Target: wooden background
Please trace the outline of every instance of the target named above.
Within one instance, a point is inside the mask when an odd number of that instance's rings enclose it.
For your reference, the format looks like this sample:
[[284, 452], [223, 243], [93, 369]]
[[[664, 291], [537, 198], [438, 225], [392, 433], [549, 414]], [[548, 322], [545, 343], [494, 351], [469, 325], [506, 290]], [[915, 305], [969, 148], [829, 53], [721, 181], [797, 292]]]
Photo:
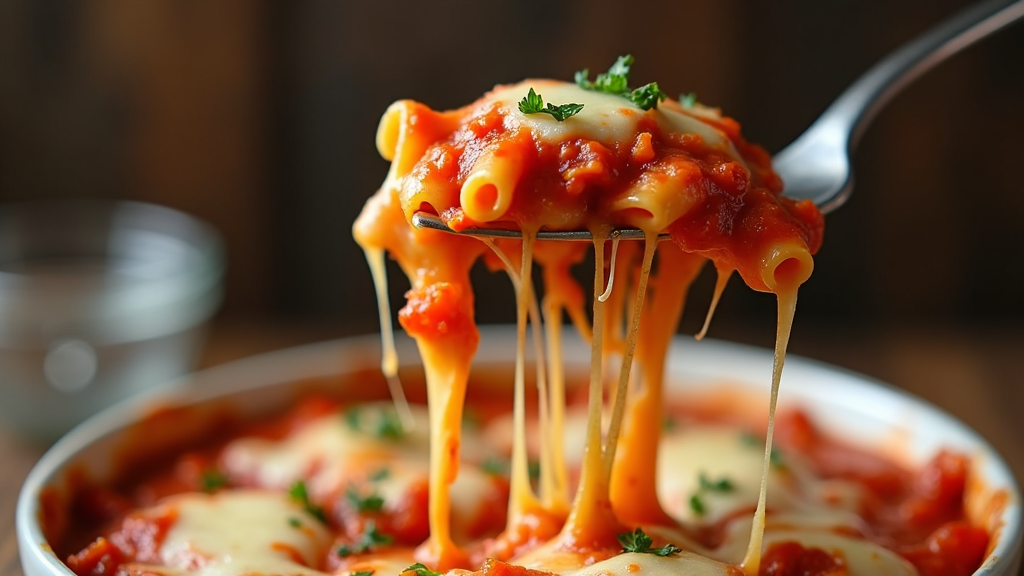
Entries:
[[[856, 75], [901, 43], [968, 3], [963, 0], [795, 0], [767, 3], [736, 0], [622, 2], [609, 0], [380, 1], [160, 0], [33, 1], [0, 1], [0, 202], [44, 197], [95, 196], [137, 199], [179, 208], [214, 223], [226, 240], [228, 251], [227, 297], [204, 360], [206, 365], [289, 344], [376, 330], [376, 309], [363, 257], [350, 238], [351, 221], [387, 171], [372, 142], [379, 115], [396, 98], [414, 98], [443, 109], [473, 100], [494, 84], [536, 75], [569, 79], [577, 68], [604, 69], [621, 53], [636, 55], [635, 84], [656, 80], [671, 94], [690, 92], [742, 121], [748, 138], [774, 152], [801, 132]], [[1024, 240], [1024, 24], [961, 53], [910, 87], [879, 115], [856, 154], [857, 189], [851, 202], [828, 219], [825, 246], [817, 258], [815, 275], [802, 291], [792, 351], [860, 370], [922, 395], [963, 418], [995, 443], [1021, 476], [1024, 464], [1019, 415], [1024, 407], [1024, 267], [1020, 266]], [[736, 282], [724, 296], [711, 336], [768, 346], [774, 337], [774, 304], [770, 297], [750, 292]], [[0, 422], [0, 576], [18, 573], [11, 523], [15, 489], [40, 451], [4, 431]], [[489, 296], [479, 299], [478, 316], [484, 323], [512, 320], [511, 291], [505, 279], [480, 272], [475, 279]], [[683, 330], [696, 332], [713, 280], [700, 279]], [[396, 280], [391, 299], [399, 301], [404, 286]]]

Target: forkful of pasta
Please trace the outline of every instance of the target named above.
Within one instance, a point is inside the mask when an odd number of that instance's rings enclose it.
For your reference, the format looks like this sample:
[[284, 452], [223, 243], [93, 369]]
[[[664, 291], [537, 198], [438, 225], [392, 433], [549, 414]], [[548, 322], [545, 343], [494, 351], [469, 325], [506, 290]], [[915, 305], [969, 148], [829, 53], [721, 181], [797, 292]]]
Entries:
[[[802, 201], [812, 203], [824, 214], [843, 206], [854, 188], [850, 156], [871, 120], [895, 95], [931, 68], [978, 41], [1024, 17], [1024, 0], [995, 0], [968, 7], [896, 50], [859, 77], [803, 134], [772, 158], [766, 186], [771, 191], [775, 175], [781, 182], [781, 195], [797, 204]], [[543, 137], [566, 137], [589, 111], [596, 126], [591, 132], [621, 132], [622, 116], [634, 119], [666, 98], [655, 82], [630, 92], [624, 82], [631, 60], [621, 58], [610, 70], [591, 82], [586, 71], [577, 74], [576, 85], [593, 92], [580, 99], [577, 93], [548, 86], [541, 90], [532, 89], [519, 103], [519, 110], [529, 118], [539, 117], [530, 126]], [[413, 226], [486, 238], [518, 238], [524, 234], [515, 217], [505, 218], [512, 205], [521, 160], [511, 146], [500, 147], [487, 153], [487, 170], [472, 172], [462, 188], [458, 218], [425, 206], [410, 215]], [[735, 150], [746, 146], [734, 122], [695, 102], [692, 94], [659, 107], [663, 114], [696, 118], [702, 123], [688, 122], [677, 117], [650, 122], [660, 124], [662, 137], [679, 140], [699, 138], [723, 154], [726, 161], [711, 164], [728, 178], [752, 178], [765, 171], [751, 165]], [[607, 239], [638, 240], [649, 236], [653, 226], [635, 226], [634, 220], [665, 223], [657, 237], [668, 240], [671, 219], [657, 215], [643, 195], [673, 177], [687, 181], [687, 175], [671, 167], [647, 177], [647, 181], [615, 195], [611, 204], [627, 217], [606, 220]], [[570, 194], [589, 185], [602, 185], [600, 170], [608, 167], [596, 145], [589, 150], [572, 150], [576, 157], [585, 159], [562, 173]], [[593, 241], [593, 231], [564, 218], [529, 231], [538, 240]], [[632, 114], [623, 108], [617, 115], [602, 98], [608, 93], [625, 95], [641, 109]], [[632, 159], [643, 163], [652, 132], [638, 131], [648, 136], [632, 143]], [[684, 198], [668, 201], [669, 214], [684, 214], [687, 207], [670, 204], [696, 204]], [[582, 101], [560, 105], [544, 104], [539, 92], [554, 100], [561, 96]], [[549, 198], [539, 204], [554, 205], [558, 202]], [[670, 199], [664, 193], [656, 201]], [[559, 154], [568, 155], [564, 144]], [[724, 132], [727, 138], [716, 135], [715, 131]]]

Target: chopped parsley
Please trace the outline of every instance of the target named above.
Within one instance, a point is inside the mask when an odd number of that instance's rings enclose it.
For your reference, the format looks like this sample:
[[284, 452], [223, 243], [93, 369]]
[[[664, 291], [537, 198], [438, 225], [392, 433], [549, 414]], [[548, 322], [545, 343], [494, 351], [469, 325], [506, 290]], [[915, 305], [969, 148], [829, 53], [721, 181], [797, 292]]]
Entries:
[[406, 433], [396, 412], [389, 410], [381, 410], [376, 421], [375, 426], [372, 430], [367, 430], [365, 424], [362, 410], [357, 407], [350, 407], [344, 413], [344, 419], [349, 429], [356, 432], [370, 433], [379, 438], [393, 440], [398, 440], [405, 436]]
[[359, 512], [378, 512], [382, 510], [384, 503], [384, 498], [376, 493], [372, 493], [364, 497], [355, 486], [349, 485], [346, 490], [346, 499], [353, 508]]
[[306, 512], [313, 516], [325, 524], [327, 523], [327, 518], [323, 508], [314, 504], [310, 501], [306, 485], [303, 480], [298, 480], [292, 486], [289, 491], [291, 498], [300, 504]]
[[225, 486], [228, 481], [227, 477], [219, 471], [215, 470], [208, 470], [203, 472], [200, 478], [201, 490], [208, 493], [212, 493]]
[[704, 499], [704, 494], [710, 492], [726, 493], [735, 490], [735, 486], [729, 478], [723, 477], [717, 480], [712, 480], [702, 471], [698, 477], [699, 487], [697, 491], [690, 496], [689, 503], [690, 508], [697, 516], [703, 516], [706, 512], [706, 507]]
[[528, 464], [528, 471], [529, 477], [533, 480], [539, 479], [541, 471], [540, 463], [537, 461], [530, 461]]
[[354, 543], [341, 545], [336, 551], [338, 556], [345, 557], [355, 554], [359, 554], [367, 552], [374, 548], [390, 544], [393, 540], [392, 536], [380, 532], [373, 520], [367, 522], [359, 541]]
[[721, 492], [730, 492], [735, 490], [735, 486], [728, 477], [723, 477], [716, 481], [710, 480], [702, 471], [699, 476], [699, 486], [702, 491]]
[[655, 81], [636, 89], [631, 90], [628, 85], [628, 78], [634, 59], [633, 55], [620, 56], [607, 72], [598, 74], [594, 81], [589, 81], [589, 69], [576, 72], [575, 81], [577, 85], [587, 90], [607, 93], [622, 96], [628, 99], [643, 110], [657, 109], [658, 103], [668, 98]]
[[694, 92], [690, 92], [684, 95], [680, 95], [679, 100], [680, 105], [684, 108], [692, 108], [697, 102], [697, 97]]
[[622, 552], [641, 553], [647, 553], [659, 556], [664, 557], [676, 554], [683, 550], [671, 544], [667, 544], [659, 548], [652, 548], [653, 542], [652, 538], [645, 533], [638, 527], [632, 532], [621, 533], [616, 536], [623, 548]]
[[405, 435], [405, 431], [402, 425], [401, 421], [396, 412], [386, 410], [381, 412], [375, 433], [377, 437], [394, 440], [400, 439]]
[[[754, 448], [764, 448], [764, 442], [754, 434], [749, 432], [743, 432], [740, 438], [742, 445]], [[785, 468], [786, 466], [784, 458], [779, 450], [773, 446], [770, 453], [769, 458], [770, 465], [780, 468]]]
[[367, 570], [365, 571], [356, 571], [351, 573], [350, 576], [371, 576], [376, 572], [373, 570]]
[[390, 476], [390, 470], [387, 468], [382, 468], [368, 477], [369, 482], [378, 482], [382, 481], [386, 479]]
[[528, 114], [545, 113], [551, 115], [556, 121], [561, 122], [577, 114], [584, 108], [584, 104], [570, 103], [556, 106], [550, 103], [545, 106], [542, 96], [537, 93], [531, 86], [527, 95], [519, 102], [518, 107], [523, 114]]
[[506, 476], [508, 473], [508, 466], [506, 462], [498, 458], [488, 458], [481, 463], [480, 468], [486, 473], [497, 476]]
[[660, 90], [657, 82], [653, 82], [632, 91], [629, 96], [630, 100], [639, 107], [644, 110], [656, 109], [659, 102], [667, 99], [667, 94]]
[[296, 528], [300, 528], [302, 525], [301, 520], [297, 518], [293, 517], [292, 517], [288, 519], [288, 524], [293, 527]]
[[689, 504], [690, 508], [695, 514], [699, 516], [703, 516], [706, 512], [706, 507], [700, 493], [699, 492], [692, 495], [689, 500]]
[[352, 406], [346, 409], [343, 415], [345, 421], [349, 429], [356, 432], [361, 431], [361, 410], [357, 407]]
[[405, 574], [411, 572], [418, 576], [443, 576], [442, 573], [430, 569], [421, 563], [416, 563], [403, 570], [401, 574]]

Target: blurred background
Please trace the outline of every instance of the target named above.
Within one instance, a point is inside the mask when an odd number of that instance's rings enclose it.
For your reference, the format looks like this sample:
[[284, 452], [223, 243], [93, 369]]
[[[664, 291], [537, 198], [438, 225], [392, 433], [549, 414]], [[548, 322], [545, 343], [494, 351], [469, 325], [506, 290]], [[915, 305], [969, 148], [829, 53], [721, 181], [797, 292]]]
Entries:
[[[605, 70], [619, 54], [635, 54], [634, 85], [656, 80], [671, 95], [690, 92], [742, 121], [747, 138], [775, 152], [800, 133], [858, 74], [905, 41], [967, 4], [964, 0], [893, 0], [750, 2], [726, 1], [626, 3], [607, 0], [384, 1], [100, 0], [91, 2], [11, 0], [0, 3], [0, 201], [67, 196], [136, 199], [177, 208], [210, 222], [225, 238], [228, 266], [224, 305], [216, 320], [206, 363], [296, 342], [377, 330], [376, 308], [366, 262], [349, 234], [352, 220], [388, 170], [373, 146], [376, 123], [390, 101], [410, 97], [444, 110], [472, 101], [496, 83], [538, 76], [570, 79], [576, 69]], [[1024, 26], [1017, 26], [962, 53], [918, 81], [881, 113], [862, 141], [856, 159], [857, 190], [848, 205], [830, 216], [815, 275], [801, 291], [793, 350], [840, 361], [846, 344], [879, 348], [905, 331], [950, 330], [980, 338], [1024, 331], [1024, 267], [1018, 265], [1024, 245], [1024, 187], [1020, 175], [1024, 154]], [[772, 297], [753, 293], [733, 279], [710, 335], [769, 346], [773, 342], [775, 310]], [[514, 318], [508, 280], [480, 271], [477, 279], [489, 292], [477, 302], [480, 322], [506, 322]], [[707, 273], [697, 288], [683, 330], [693, 334], [701, 322], [714, 279]], [[886, 370], [854, 358], [843, 362], [883, 376]], [[392, 300], [400, 303], [405, 281], [393, 273]]]

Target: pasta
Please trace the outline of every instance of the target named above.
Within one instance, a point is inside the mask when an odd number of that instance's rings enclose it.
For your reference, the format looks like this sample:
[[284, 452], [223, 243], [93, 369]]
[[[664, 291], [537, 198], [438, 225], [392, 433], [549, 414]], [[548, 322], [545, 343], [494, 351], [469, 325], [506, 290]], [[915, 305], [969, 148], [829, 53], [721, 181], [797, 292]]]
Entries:
[[[544, 252], [560, 250], [533, 240], [539, 230], [587, 229], [593, 233], [596, 257], [592, 327], [584, 328], [594, 344], [585, 466], [571, 507], [559, 458], [547, 457], [539, 497], [524, 479], [525, 458], [520, 442], [513, 451], [512, 488], [507, 546], [514, 551], [538, 535], [520, 536], [523, 519], [536, 513], [565, 526], [554, 542], [614, 542], [620, 515], [632, 515], [639, 524], [667, 519], [655, 497], [641, 502], [628, 490], [617, 489], [615, 455], [618, 450], [636, 459], [645, 494], [654, 494], [656, 452], [638, 447], [659, 433], [636, 422], [658, 420], [664, 347], [676, 328], [686, 290], [706, 257], [714, 261], [724, 281], [734, 269], [751, 287], [780, 294], [780, 333], [772, 396], [776, 393], [798, 286], [809, 277], [821, 236], [821, 215], [812, 205], [785, 200], [766, 153], [742, 139], [736, 123], [707, 108], [671, 102], [644, 111], [621, 96], [545, 79], [498, 87], [476, 103], [454, 112], [436, 112], [408, 100], [394, 104], [385, 116], [377, 139], [382, 154], [393, 161], [386, 182], [354, 226], [355, 236], [366, 249], [390, 251], [410, 276], [413, 287], [400, 319], [418, 342], [427, 367], [428, 394], [432, 408], [443, 401], [444, 411], [455, 415], [464, 395], [470, 361], [465, 340], [476, 338], [469, 310], [463, 310], [457, 320], [439, 316], [452, 310], [445, 300], [458, 298], [469, 289], [463, 281], [454, 296], [449, 281], [435, 282], [424, 275], [447, 266], [455, 253], [466, 267], [482, 244], [472, 239], [449, 237], [439, 240], [435, 231], [412, 230], [396, 215], [399, 207], [407, 222], [418, 211], [432, 212], [456, 230], [477, 226], [509, 227], [524, 231], [524, 241], [488, 243], [517, 286], [520, 339], [516, 377], [516, 437], [522, 437], [523, 357], [527, 317], [532, 308], [535, 325], [540, 319], [533, 292], [532, 270], [536, 252], [555, 298], [570, 306], [577, 324], [585, 324], [581, 298], [557, 297], [572, 291], [563, 262], [549, 274]], [[446, 534], [447, 503], [440, 495], [431, 515], [431, 539], [420, 558], [434, 565], [453, 568], [459, 555]], [[557, 370], [542, 395], [548, 431], [561, 429], [562, 385]], [[605, 278], [605, 239], [617, 227], [641, 228], [647, 237], [644, 251], [612, 245]], [[608, 394], [612, 414], [604, 425], [604, 357], [613, 350], [622, 355], [617, 382]], [[748, 572], [757, 572], [766, 492], [763, 488], [746, 565]], [[440, 415], [432, 419], [432, 430], [458, 445], [457, 421]], [[638, 356], [643, 370], [634, 387], [647, 390], [626, 409], [633, 356]], [[645, 299], [648, 283], [657, 284], [659, 308], [669, 307], [673, 313], [655, 318]], [[431, 485], [448, 484], [454, 463], [435, 461]], [[444, 242], [409, 259], [395, 242], [400, 238], [421, 246]], [[669, 233], [674, 247], [663, 249], [658, 271], [652, 277], [659, 234]], [[573, 117], [559, 117], [553, 104], [543, 109], [541, 93], [552, 102], [571, 102]], [[425, 326], [445, 326], [445, 337], [419, 332]], [[560, 306], [548, 306], [548, 323], [560, 322]], [[394, 213], [383, 219], [376, 206], [385, 202]], [[615, 285], [616, 271], [635, 296]], [[459, 332], [464, 340], [450, 347], [443, 343]], [[449, 372], [445, 379], [430, 376], [442, 366]], [[557, 333], [548, 332], [552, 348], [557, 351]], [[542, 114], [527, 113], [523, 106], [536, 106]], [[559, 437], [549, 434], [546, 442], [556, 445]]]
[[[414, 406], [404, 418], [387, 403], [319, 408], [282, 438], [239, 434], [217, 449], [213, 461], [233, 487], [210, 494], [183, 493], [117, 516], [122, 525], [71, 557], [68, 564], [81, 576], [117, 573], [230, 576], [252, 573], [357, 576], [376, 574], [500, 576], [674, 574], [720, 575], [763, 574], [935, 575], [956, 564], [956, 574], [968, 574], [981, 560], [989, 535], [965, 522], [961, 502], [967, 459], [943, 453], [923, 472], [949, 488], [940, 500], [905, 489], [909, 473], [865, 455], [859, 455], [897, 479], [891, 504], [938, 511], [922, 519], [894, 522], [865, 513], [880, 496], [870, 479], [831, 472], [815, 450], [837, 450], [800, 413], [777, 418], [774, 409], [799, 287], [810, 276], [822, 236], [822, 216], [811, 203], [786, 200], [766, 152], [742, 139], [737, 123], [709, 107], [665, 99], [656, 84], [630, 91], [625, 85], [630, 59], [623, 59], [592, 83], [583, 72], [576, 85], [539, 79], [496, 88], [478, 101], [458, 110], [439, 112], [412, 101], [395, 102], [381, 119], [376, 146], [392, 166], [382, 187], [368, 202], [354, 225], [354, 236], [367, 255], [382, 308], [385, 372], [398, 392], [383, 262], [385, 252], [397, 261], [412, 284], [398, 319], [420, 348], [428, 407]], [[734, 271], [752, 288], [778, 296], [779, 322], [766, 429], [699, 420], [664, 395], [665, 357], [693, 281], [709, 260], [719, 273], [713, 306]], [[474, 435], [463, 435], [470, 368], [479, 340], [469, 270], [479, 260], [509, 276], [517, 293], [517, 346], [511, 412], [496, 410]], [[566, 313], [592, 348], [585, 400], [570, 403], [562, 356], [562, 321]], [[591, 314], [569, 269], [585, 259], [587, 244], [538, 241], [540, 230], [590, 230], [595, 263]], [[455, 231], [480, 226], [521, 230], [523, 239], [484, 240], [412, 227], [409, 220], [420, 210], [435, 214]], [[537, 389], [530, 403], [525, 360], [528, 328], [534, 332]], [[218, 521], [238, 509], [254, 527], [237, 538]], [[639, 228], [646, 240], [620, 243], [612, 231], [625, 226]], [[777, 423], [788, 452], [781, 466], [773, 442]], [[691, 418], [685, 427], [665, 428], [665, 414]], [[543, 299], [535, 290], [534, 265], [540, 265]], [[486, 470], [496, 458], [508, 472]]]

